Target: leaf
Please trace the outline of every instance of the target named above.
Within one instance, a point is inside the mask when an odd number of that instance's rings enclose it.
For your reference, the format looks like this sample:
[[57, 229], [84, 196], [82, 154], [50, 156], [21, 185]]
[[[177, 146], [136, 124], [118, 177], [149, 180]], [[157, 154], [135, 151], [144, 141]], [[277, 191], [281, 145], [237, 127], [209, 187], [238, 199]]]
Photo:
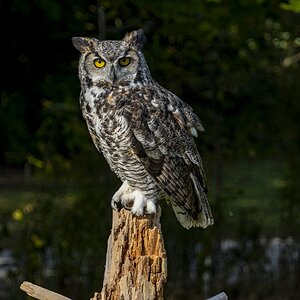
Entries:
[[283, 9], [291, 11], [295, 13], [300, 13], [300, 1], [298, 0], [290, 0], [289, 3], [282, 3], [281, 2], [280, 7]]

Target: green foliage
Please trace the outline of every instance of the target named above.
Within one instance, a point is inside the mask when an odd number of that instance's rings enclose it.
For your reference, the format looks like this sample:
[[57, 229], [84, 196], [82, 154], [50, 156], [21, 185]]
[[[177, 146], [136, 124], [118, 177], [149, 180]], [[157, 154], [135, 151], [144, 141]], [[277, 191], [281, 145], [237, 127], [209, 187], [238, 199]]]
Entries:
[[284, 9], [295, 12], [296, 13], [300, 13], [300, 1], [298, 0], [289, 0], [288, 3], [281, 3], [281, 7]]
[[[16, 164], [20, 166], [31, 157], [44, 161], [46, 166], [51, 169], [52, 161], [60, 161], [62, 165], [65, 158], [68, 166], [72, 161], [71, 156], [81, 151], [88, 143], [84, 122], [80, 115], [78, 103], [79, 85], [76, 76], [76, 59], [78, 54], [72, 50], [70, 39], [72, 35], [104, 35], [109, 38], [120, 38], [126, 31], [143, 26], [149, 39], [144, 50], [154, 77], [165, 86], [194, 106], [209, 131], [204, 137], [204, 147], [215, 147], [214, 140], [221, 136], [221, 143], [227, 156], [234, 157], [238, 155], [278, 155], [277, 145], [281, 138], [276, 120], [278, 114], [287, 103], [282, 102], [282, 82], [285, 82], [290, 70], [281, 65], [282, 61], [296, 53], [300, 44], [294, 20], [298, 17], [294, 15], [288, 16], [293, 20], [289, 23], [288, 18], [282, 19], [285, 13], [278, 2], [267, 3], [263, 1], [192, 1], [187, 5], [181, 1], [170, 2], [166, 1], [118, 1], [113, 3], [104, 0], [100, 4], [105, 14], [106, 27], [97, 29], [99, 9], [93, 3], [81, 2], [74, 4], [70, 1], [42, 1], [24, 4], [18, 0], [8, 5], [13, 18], [26, 20], [32, 13], [36, 13], [38, 26], [33, 27], [25, 22], [18, 32], [13, 30], [12, 35], [18, 42], [18, 46], [12, 44], [9, 49], [3, 51], [2, 57], [11, 57], [9, 65], [3, 65], [8, 77], [4, 82], [4, 87], [1, 98], [1, 136], [8, 142], [1, 145], [2, 161]], [[18, 69], [18, 75], [11, 73], [9, 69]], [[297, 84], [291, 83], [291, 89]], [[14, 118], [14, 124], [9, 123]]]
[[[106, 243], [111, 225], [111, 213], [107, 206], [107, 199], [111, 198], [111, 192], [105, 188], [110, 183], [111, 179], [104, 175], [96, 177], [94, 172], [94, 177], [82, 178], [79, 172], [77, 177], [69, 174], [69, 178], [59, 177], [52, 181], [48, 179], [47, 182], [40, 181], [35, 197], [27, 198], [18, 208], [13, 211], [7, 205], [7, 211], [5, 221], [2, 226], [0, 221], [0, 235], [2, 228], [9, 227], [4, 243], [0, 247], [9, 247], [14, 251], [14, 255], [17, 259], [18, 277], [20, 281], [29, 278], [33, 281], [66, 294], [75, 299], [83, 298], [98, 289], [103, 276], [103, 268], [105, 264]], [[13, 245], [7, 244], [7, 237], [13, 233]], [[12, 275], [11, 280], [15, 282], [16, 278]], [[86, 172], [83, 166], [81, 174]], [[21, 295], [14, 295], [15, 300]], [[98, 166], [97, 162], [91, 162]], [[92, 167], [89, 172], [93, 172]]]

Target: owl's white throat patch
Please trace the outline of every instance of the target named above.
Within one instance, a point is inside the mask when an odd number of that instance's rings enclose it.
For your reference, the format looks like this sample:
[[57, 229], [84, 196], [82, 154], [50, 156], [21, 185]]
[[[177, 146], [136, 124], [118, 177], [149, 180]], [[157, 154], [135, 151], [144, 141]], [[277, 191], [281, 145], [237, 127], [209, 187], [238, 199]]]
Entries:
[[95, 100], [103, 98], [104, 93], [105, 95], [105, 90], [103, 88], [95, 86], [95, 87], [90, 88], [85, 91], [84, 98], [85, 100], [93, 110], [94, 107], [94, 104]]

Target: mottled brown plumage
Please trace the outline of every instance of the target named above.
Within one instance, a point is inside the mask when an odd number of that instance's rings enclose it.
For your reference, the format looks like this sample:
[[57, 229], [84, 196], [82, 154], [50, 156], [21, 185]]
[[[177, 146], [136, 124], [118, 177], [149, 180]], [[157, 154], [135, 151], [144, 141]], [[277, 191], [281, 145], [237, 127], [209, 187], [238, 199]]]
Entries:
[[128, 33], [122, 41], [99, 41], [95, 39], [83, 38], [73, 38], [73, 44], [82, 53], [79, 65], [79, 74], [82, 89], [80, 99], [81, 108], [90, 133], [97, 149], [103, 153], [111, 168], [118, 176], [122, 180], [123, 184], [113, 197], [112, 203], [113, 209], [120, 203], [137, 215], [156, 212], [156, 204], [159, 197], [169, 198], [178, 219], [185, 228], [196, 226], [205, 227], [214, 223], [206, 196], [207, 188], [201, 159], [192, 136], [197, 136], [197, 130], [203, 132], [203, 128], [197, 116], [193, 113], [192, 108], [176, 96], [153, 80], [141, 50], [145, 40], [142, 30]]

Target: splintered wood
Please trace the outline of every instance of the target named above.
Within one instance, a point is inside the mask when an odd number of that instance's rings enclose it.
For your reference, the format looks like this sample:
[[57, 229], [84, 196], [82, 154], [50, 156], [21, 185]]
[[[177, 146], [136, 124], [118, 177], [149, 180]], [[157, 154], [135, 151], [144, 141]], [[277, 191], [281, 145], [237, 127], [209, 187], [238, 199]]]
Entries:
[[159, 223], [160, 213], [143, 217], [138, 217], [134, 216], [128, 211], [123, 209], [119, 212], [113, 212], [113, 218], [112, 231], [108, 241], [105, 272], [103, 286], [101, 293], [96, 293], [93, 300], [99, 299], [104, 300], [118, 300], [122, 299], [127, 300], [162, 300], [164, 288], [167, 278], [167, 258]]

